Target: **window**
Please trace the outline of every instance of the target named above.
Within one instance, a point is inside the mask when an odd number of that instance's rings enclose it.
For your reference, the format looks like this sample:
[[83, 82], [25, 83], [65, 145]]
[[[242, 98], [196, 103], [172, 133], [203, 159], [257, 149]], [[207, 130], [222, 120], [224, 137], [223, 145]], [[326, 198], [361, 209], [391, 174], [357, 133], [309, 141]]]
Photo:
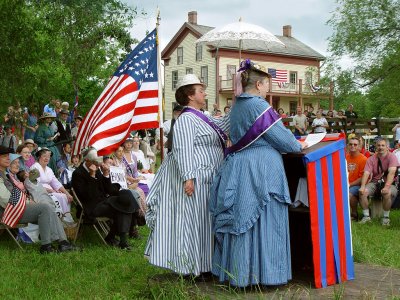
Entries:
[[233, 74], [234, 76], [236, 72], [236, 66], [234, 65], [227, 65], [227, 80], [229, 80], [233, 78]]
[[186, 68], [186, 74], [193, 74], [193, 68]]
[[173, 90], [177, 88], [176, 87], [178, 82], [178, 71], [172, 71], [172, 88]]
[[305, 73], [305, 83], [308, 84], [312, 84], [312, 74], [313, 76], [312, 72], [308, 71], [306, 72]]
[[207, 86], [208, 86], [208, 66], [202, 66], [201, 69], [201, 79], [203, 83]]
[[290, 101], [289, 106], [290, 114], [294, 113], [295, 115], [297, 112], [297, 101]]
[[290, 79], [290, 83], [293, 84], [297, 84], [297, 72], [290, 72], [290, 76], [289, 74], [290, 78], [288, 79]]
[[202, 45], [198, 45], [200, 44], [196, 45], [196, 61], [201, 61], [202, 59]]
[[183, 47], [178, 47], [177, 50], [177, 63], [178, 65], [183, 64]]

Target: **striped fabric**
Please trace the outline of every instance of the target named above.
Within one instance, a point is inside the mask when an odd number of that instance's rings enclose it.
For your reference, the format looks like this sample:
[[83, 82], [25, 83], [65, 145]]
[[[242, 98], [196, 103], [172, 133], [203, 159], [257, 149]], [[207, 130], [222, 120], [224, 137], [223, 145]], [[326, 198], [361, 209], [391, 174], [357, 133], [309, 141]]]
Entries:
[[[192, 113], [183, 113], [175, 123], [174, 132], [174, 141], [172, 153], [167, 156], [156, 175], [147, 199], [146, 221], [151, 231], [146, 247], [145, 253], [151, 263], [157, 266], [169, 269], [181, 274], [191, 274], [198, 275], [203, 272], [211, 271], [212, 238], [211, 229], [211, 219], [208, 205], [210, 185], [223, 159], [223, 151], [217, 134], [210, 126]], [[195, 192], [190, 198], [184, 192], [184, 181], [195, 177]], [[225, 131], [229, 128], [229, 117], [225, 117], [212, 120]]]
[[22, 216], [25, 210], [26, 204], [26, 193], [20, 190], [15, 186], [14, 185], [11, 194], [10, 199], [4, 211], [1, 221], [3, 223], [10, 227], [14, 227], [18, 223]]
[[88, 146], [92, 146], [98, 150], [99, 155], [104, 155], [109, 154], [116, 150], [121, 143], [129, 134], [133, 130], [153, 128], [159, 127], [159, 113], [160, 109], [159, 102], [159, 87], [158, 78], [157, 33], [155, 29], [147, 35], [127, 57], [113, 75], [106, 87], [80, 125], [73, 150], [74, 154], [80, 153], [81, 149]]
[[338, 140], [305, 156], [305, 160], [307, 164], [309, 199], [313, 253], [315, 286], [318, 288], [325, 287], [348, 280], [354, 279], [354, 270], [351, 235], [349, 205], [347, 173], [347, 169], [345, 157], [345, 139]]

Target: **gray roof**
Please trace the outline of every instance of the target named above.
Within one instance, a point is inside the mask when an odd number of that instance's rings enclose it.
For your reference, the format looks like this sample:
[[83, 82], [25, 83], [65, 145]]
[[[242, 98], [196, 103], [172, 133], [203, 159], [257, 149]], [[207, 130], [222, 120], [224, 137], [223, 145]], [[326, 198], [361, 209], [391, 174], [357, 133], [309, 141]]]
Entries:
[[194, 24], [187, 22], [185, 22], [188, 27], [190, 27], [196, 31], [197, 31], [202, 35], [203, 35], [209, 31], [213, 29], [214, 29], [214, 27], [206, 26], [202, 25]]
[[[267, 44], [266, 42], [254, 40], [247, 40], [242, 42], [242, 51], [258, 52], [265, 53], [282, 55], [286, 56], [290, 56], [312, 58], [319, 60], [323, 60], [326, 58], [324, 56], [310, 47], [293, 37], [279, 36], [275, 36], [285, 44], [285, 47], [275, 44]], [[215, 43], [211, 43], [209, 44], [219, 48], [228, 49], [232, 49], [239, 50], [239, 45], [238, 41], [222, 41], [217, 44]], [[187, 25], [196, 31], [203, 35], [215, 27], [193, 24], [186, 22]]]

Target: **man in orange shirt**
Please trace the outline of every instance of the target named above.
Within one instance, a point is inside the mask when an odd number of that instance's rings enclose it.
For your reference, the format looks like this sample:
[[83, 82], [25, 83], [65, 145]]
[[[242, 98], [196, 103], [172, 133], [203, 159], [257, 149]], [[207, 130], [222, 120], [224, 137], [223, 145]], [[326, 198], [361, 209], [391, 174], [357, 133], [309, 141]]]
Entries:
[[358, 196], [361, 183], [361, 179], [363, 174], [365, 165], [367, 160], [366, 156], [360, 153], [361, 146], [360, 145], [360, 141], [357, 137], [349, 138], [348, 145], [348, 152], [346, 156], [348, 170], [349, 190], [350, 201], [351, 213], [351, 217], [353, 221], [358, 219], [357, 209], [357, 205], [359, 200]]

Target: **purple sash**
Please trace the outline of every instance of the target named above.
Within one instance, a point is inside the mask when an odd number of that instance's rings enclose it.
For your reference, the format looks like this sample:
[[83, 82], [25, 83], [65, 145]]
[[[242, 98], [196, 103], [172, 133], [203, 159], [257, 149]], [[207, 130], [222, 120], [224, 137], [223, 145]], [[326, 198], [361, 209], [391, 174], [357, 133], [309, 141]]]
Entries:
[[210, 126], [217, 134], [221, 143], [223, 150], [225, 151], [226, 146], [227, 136], [221, 128], [213, 122], [206, 116], [202, 113], [198, 111], [195, 109], [188, 107], [187, 107], [183, 109], [182, 113], [187, 112], [189, 112], [194, 114], [197, 116]]
[[235, 144], [225, 150], [225, 154], [226, 156], [234, 152], [240, 151], [252, 144], [254, 142], [277, 122], [282, 118], [276, 113], [272, 107], [269, 107], [257, 118], [253, 124], [241, 139]]

